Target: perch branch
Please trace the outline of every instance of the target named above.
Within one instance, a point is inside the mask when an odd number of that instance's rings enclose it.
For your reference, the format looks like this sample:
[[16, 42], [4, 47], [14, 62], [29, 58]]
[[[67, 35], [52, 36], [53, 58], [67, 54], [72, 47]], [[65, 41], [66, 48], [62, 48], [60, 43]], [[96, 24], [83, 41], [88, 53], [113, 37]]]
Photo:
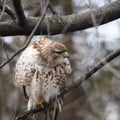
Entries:
[[43, 111], [45, 111], [41, 108], [35, 108], [37, 109], [29, 110], [23, 113], [14, 119], [17, 120], [25, 120], [26, 118], [27, 117], [38, 112]]
[[[82, 76], [81, 77], [81, 78], [77, 80], [77, 81], [72, 84], [74, 85], [72, 85], [66, 89], [65, 89], [61, 92], [60, 96], [65, 94], [70, 91], [71, 91], [76, 88], [80, 85], [85, 81], [87, 80], [96, 72], [108, 63], [112, 61], [114, 59], [120, 55], [120, 48], [118, 49], [109, 55], [105, 58], [103, 59], [90, 70], [88, 70], [90, 71], [86, 73]], [[28, 115], [32, 115], [38, 112], [43, 111], [43, 109], [35, 109], [33, 110], [27, 111], [18, 116], [15, 120], [25, 120], [25, 119]]]

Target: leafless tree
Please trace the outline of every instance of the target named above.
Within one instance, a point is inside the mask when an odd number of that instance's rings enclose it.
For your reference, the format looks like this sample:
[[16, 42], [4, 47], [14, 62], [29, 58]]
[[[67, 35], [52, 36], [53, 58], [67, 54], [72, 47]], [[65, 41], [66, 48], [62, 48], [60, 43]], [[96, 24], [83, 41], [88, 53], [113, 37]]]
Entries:
[[[79, 13], [67, 15], [61, 15], [57, 14], [57, 13], [49, 0], [48, 0], [44, 3], [38, 2], [44, 5], [42, 8], [41, 12], [41, 16], [34, 17], [36, 16], [31, 17], [27, 15], [25, 15], [25, 9], [23, 9], [23, 3], [21, 3], [21, 0], [13, 0], [11, 1], [13, 6], [11, 9], [11, 5], [7, 4], [7, 0], [1, 0], [0, 3], [0, 8], [1, 12], [0, 17], [1, 22], [0, 23], [0, 33], [1, 37], [12, 36], [20, 35], [26, 36], [24, 35], [28, 36], [27, 40], [23, 47], [21, 48], [17, 51], [5, 61], [1, 62], [0, 69], [4, 68], [4, 66], [8, 64], [12, 60], [29, 45], [33, 36], [36, 35], [47, 35], [47, 34], [51, 35], [64, 34], [68, 33], [82, 30], [93, 27], [99, 26], [110, 22], [116, 20], [120, 18], [120, 0], [111, 3], [101, 7], [95, 9], [91, 9], [86, 11], [82, 13]], [[82, 83], [87, 80], [97, 71], [120, 55], [120, 49], [117, 49], [117, 50], [113, 52], [103, 59], [101, 60], [92, 68], [84, 73], [78, 80], [70, 80], [74, 82], [65, 89], [62, 91], [61, 95], [65, 94], [69, 92], [78, 87]], [[43, 111], [42, 107], [41, 109], [27, 111], [23, 113], [17, 117], [15, 117], [15, 120], [22, 120], [27, 118], [28, 116], [38, 112]], [[1, 40], [1, 45], [3, 48], [2, 38]], [[52, 15], [47, 14], [48, 10]], [[49, 29], [48, 31], [48, 23], [50, 24]]]

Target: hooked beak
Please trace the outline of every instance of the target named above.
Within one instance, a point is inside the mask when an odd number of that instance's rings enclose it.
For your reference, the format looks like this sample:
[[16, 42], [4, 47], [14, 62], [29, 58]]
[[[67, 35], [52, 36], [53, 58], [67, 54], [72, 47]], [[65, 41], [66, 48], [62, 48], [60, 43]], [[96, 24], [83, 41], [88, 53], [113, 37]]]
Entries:
[[65, 58], [69, 58], [69, 56], [68, 52], [65, 52], [61, 55]]

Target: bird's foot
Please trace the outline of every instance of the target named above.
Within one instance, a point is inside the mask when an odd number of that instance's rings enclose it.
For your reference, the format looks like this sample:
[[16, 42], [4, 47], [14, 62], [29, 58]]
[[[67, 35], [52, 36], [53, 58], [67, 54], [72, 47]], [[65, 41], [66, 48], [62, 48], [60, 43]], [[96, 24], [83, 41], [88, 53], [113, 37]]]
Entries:
[[37, 105], [35, 106], [40, 107], [43, 109], [45, 109], [47, 107], [47, 103], [46, 103], [44, 98], [40, 98], [40, 99], [37, 104]]
[[40, 101], [39, 99], [38, 103], [44, 110], [44, 102], [45, 102], [44, 98], [40, 98]]

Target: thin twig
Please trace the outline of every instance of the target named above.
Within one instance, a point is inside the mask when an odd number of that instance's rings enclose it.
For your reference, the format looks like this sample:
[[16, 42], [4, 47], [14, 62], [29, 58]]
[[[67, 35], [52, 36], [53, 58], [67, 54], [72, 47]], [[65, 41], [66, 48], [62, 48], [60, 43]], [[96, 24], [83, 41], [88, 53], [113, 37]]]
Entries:
[[5, 11], [6, 1], [7, 0], [5, 0], [1, 3], [3, 7], [0, 15], [0, 20], [1, 20]]
[[49, 4], [49, 8], [53, 14], [54, 15], [58, 15], [54, 8], [53, 7], [51, 3]]
[[[5, 42], [3, 42], [3, 49], [4, 49], [7, 59], [9, 59], [9, 56], [7, 50], [6, 50], [6, 45]], [[13, 73], [12, 66], [11, 66], [11, 63], [9, 62], [9, 68], [10, 68], [11, 73]], [[2, 38], [1, 38], [2, 39]], [[3, 41], [3, 40], [2, 41]]]
[[23, 27], [24, 26], [26, 25], [26, 18], [21, 4], [21, 0], [12, 0], [13, 4], [16, 14], [18, 21], [19, 26]]
[[[11, 17], [14, 21], [16, 18], [15, 14], [11, 9], [9, 6], [5, 5], [5, 9], [4, 12], [6, 12], [10, 17], [11, 15]], [[0, 3], [0, 9], [3, 10], [3, 3]]]
[[5, 62], [1, 65], [0, 64], [0, 69], [6, 65], [8, 63], [17, 55], [21, 52], [28, 46], [31, 41], [31, 39], [27, 40], [27, 41], [23, 47], [16, 52]]
[[25, 45], [11, 56], [8, 60], [1, 65], [0, 64], [0, 69], [6, 65], [8, 63], [17, 55], [21, 52], [28, 46], [31, 41], [31, 39], [36, 31], [38, 27], [42, 22], [45, 16], [46, 12], [48, 8], [49, 2], [48, 2], [45, 8], [45, 11], [44, 11], [42, 16], [37, 23], [35, 27], [29, 36], [27, 41]]

